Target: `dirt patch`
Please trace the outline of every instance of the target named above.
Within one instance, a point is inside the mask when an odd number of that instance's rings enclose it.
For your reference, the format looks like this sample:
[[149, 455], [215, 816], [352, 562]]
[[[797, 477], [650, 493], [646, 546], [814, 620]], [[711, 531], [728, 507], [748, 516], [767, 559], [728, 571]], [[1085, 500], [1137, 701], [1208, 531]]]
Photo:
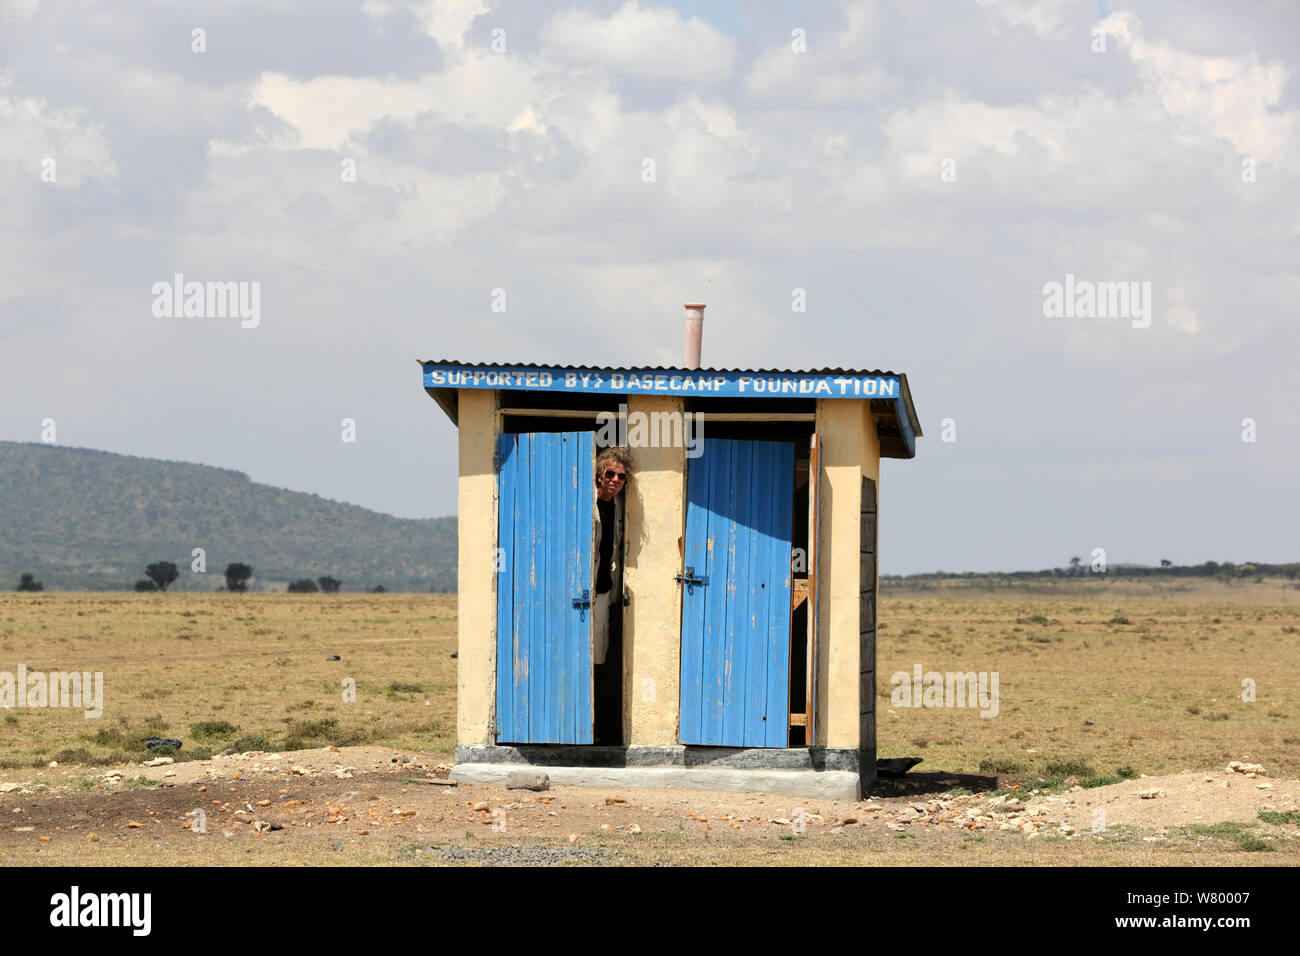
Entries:
[[[1044, 863], [1159, 862], [1149, 854], [1175, 851], [1140, 841], [1174, 825], [1232, 820], [1253, 824], [1261, 808], [1292, 809], [1300, 784], [1234, 775], [1226, 791], [1195, 773], [1152, 777], [1085, 791], [1035, 795], [989, 790], [997, 778], [927, 773], [886, 781], [864, 801], [804, 800], [770, 794], [562, 787], [535, 793], [447, 780], [450, 756], [359, 746], [272, 754], [251, 753], [186, 764], [49, 770], [39, 783], [0, 794], [0, 860], [12, 864], [173, 865], [262, 863], [472, 865], [771, 864], [905, 863], [984, 862]], [[1257, 825], [1274, 841], [1251, 861], [1300, 864], [1300, 836], [1295, 825]], [[1242, 862], [1240, 847], [1211, 841], [1214, 845], [1185, 847], [1167, 862]], [[1107, 824], [1138, 828], [1118, 841], [1091, 833], [1096, 807], [1105, 809]], [[1136, 795], [1141, 789], [1162, 789], [1167, 796], [1145, 801]]]
[[[1260, 811], [1297, 811], [1300, 794], [1300, 780], [1272, 780], [1263, 776], [1251, 777], [1234, 773], [1185, 771], [1179, 774], [1133, 779], [1111, 785], [1030, 799], [1029, 805], [1043, 809], [1047, 819], [1053, 822], [1067, 822], [1081, 830], [1100, 822], [1106, 826], [1122, 825], [1154, 830], [1197, 824], [1210, 824], [1233, 821], [1248, 823], [1257, 822]], [[1156, 791], [1156, 795], [1144, 798], [1140, 794]]]

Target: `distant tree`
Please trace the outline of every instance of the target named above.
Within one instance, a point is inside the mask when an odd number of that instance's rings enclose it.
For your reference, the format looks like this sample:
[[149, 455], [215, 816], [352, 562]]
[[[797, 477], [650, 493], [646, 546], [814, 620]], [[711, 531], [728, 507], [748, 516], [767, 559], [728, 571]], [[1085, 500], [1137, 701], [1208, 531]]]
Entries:
[[1080, 565], [1082, 560], [1080, 557], [1075, 556], [1070, 559], [1071, 571], [1072, 574], [1078, 574]]
[[382, 585], [376, 585], [371, 591], [371, 593], [387, 593], [386, 588]]
[[288, 593], [316, 593], [320, 590], [315, 582], [310, 579], [302, 579], [288, 584]]
[[167, 587], [177, 579], [179, 573], [176, 565], [171, 562], [155, 562], [146, 567], [146, 576], [156, 585], [158, 590], [166, 591]]
[[325, 593], [337, 593], [341, 585], [341, 580], [328, 576], [323, 576], [318, 579], [320, 590]]
[[1172, 567], [1172, 562], [1168, 559], [1161, 559], [1160, 566], [1163, 568]]
[[252, 576], [253, 569], [244, 563], [229, 563], [225, 572], [227, 590], [233, 592], [247, 592], [247, 580]]
[[135, 591], [140, 592], [154, 592], [162, 589], [152, 580], [145, 578], [136, 581], [134, 587]]
[[30, 592], [43, 591], [43, 584], [35, 580], [33, 573], [23, 573], [20, 577], [20, 581], [17, 587], [17, 591], [24, 592]]

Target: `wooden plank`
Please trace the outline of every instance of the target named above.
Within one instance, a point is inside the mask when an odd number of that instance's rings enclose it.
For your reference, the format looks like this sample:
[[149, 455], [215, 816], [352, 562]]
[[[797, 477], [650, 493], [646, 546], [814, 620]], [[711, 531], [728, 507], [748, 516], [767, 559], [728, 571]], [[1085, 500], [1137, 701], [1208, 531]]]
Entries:
[[768, 648], [766, 730], [768, 747], [787, 747], [789, 742], [789, 704], [791, 620], [788, 608], [792, 581], [791, 564], [791, 548], [793, 531], [794, 473], [794, 444], [789, 442], [774, 442], [772, 457], [770, 522], [765, 528], [768, 549], [767, 572], [768, 607], [767, 620]]
[[[571, 570], [568, 575], [570, 600], [565, 604], [574, 636], [569, 645], [573, 663], [568, 683], [575, 693], [569, 699], [578, 701], [575, 713], [575, 738], [578, 743], [594, 743], [594, 667], [591, 654], [594, 618], [596, 558], [594, 549], [595, 521], [595, 489], [594, 482], [595, 436], [589, 432], [577, 432], [569, 440], [573, 448], [570, 492], [573, 500], [572, 516], [573, 530], [566, 543]], [[580, 595], [584, 588], [589, 590], [593, 607], [577, 614], [571, 605], [571, 599]]]
[[815, 412], [765, 412], [761, 411], [747, 412], [714, 412], [704, 411], [688, 413], [692, 415], [702, 415], [704, 421], [731, 422], [804, 422], [815, 421]]
[[[581, 542], [585, 533], [589, 546], [581, 551], [574, 550], [575, 570], [573, 576], [576, 581], [588, 581], [594, 607], [599, 544], [596, 527], [596, 499], [594, 482], [595, 462], [597, 455], [594, 435], [584, 436], [578, 450], [576, 465], [578, 482], [585, 483], [586, 491], [580, 496], [575, 513], [576, 526], [574, 540]], [[590, 736], [585, 740], [595, 743], [595, 696], [594, 667], [591, 650], [595, 621], [594, 614], [588, 613], [585, 628], [581, 615], [578, 620], [579, 636], [577, 647], [586, 649], [585, 654], [579, 653], [579, 678], [587, 704], [588, 715], [585, 725]], [[616, 599], [611, 595], [611, 603]]]
[[759, 635], [766, 609], [756, 591], [763, 569], [759, 563], [765, 558], [751, 517], [763, 512], [770, 489], [766, 479], [770, 465], [763, 442], [733, 442], [734, 460], [728, 476], [736, 491], [733, 508], [730, 514], [733, 570], [727, 581], [728, 607], [724, 675], [726, 690], [722, 736], [724, 743], [738, 740], [742, 746], [764, 746], [765, 678], [762, 641], [753, 639]]
[[806, 675], [806, 710], [807, 720], [805, 742], [807, 746], [817, 746], [816, 716], [818, 597], [818, 550], [820, 527], [821, 446], [819, 434], [815, 433], [810, 438], [809, 474], [808, 563], [808, 593]]
[[529, 704], [544, 685], [545, 657], [537, 656], [534, 635], [544, 622], [539, 619], [539, 606], [545, 602], [542, 587], [528, 586], [544, 568], [540, 568], [537, 554], [539, 506], [534, 485], [537, 475], [540, 449], [533, 440], [535, 435], [523, 435], [520, 440], [521, 461], [519, 526], [522, 532], [520, 555], [522, 563], [516, 566], [515, 587], [515, 604], [521, 609], [519, 639], [519, 658], [516, 665], [517, 679], [517, 725], [520, 729], [522, 742], [533, 742], [535, 726], [540, 717]]
[[791, 713], [789, 716], [789, 725], [792, 727], [801, 727], [806, 726], [806, 714], [801, 714]]
[[516, 734], [514, 699], [515, 690], [513, 669], [516, 656], [514, 642], [517, 633], [514, 602], [513, 575], [515, 553], [515, 520], [516, 514], [515, 481], [517, 462], [517, 435], [501, 434], [498, 440], [497, 454], [498, 484], [498, 546], [501, 560], [500, 572], [495, 575], [497, 597], [496, 729], [499, 740], [507, 740]]
[[[702, 719], [703, 643], [702, 636], [706, 621], [705, 595], [701, 589], [682, 586], [681, 665], [681, 696], [679, 708], [679, 738], [684, 743], [700, 739]], [[708, 445], [706, 440], [706, 454], [688, 461], [686, 523], [682, 551], [681, 573], [685, 574], [688, 567], [694, 567], [699, 574], [707, 574], [707, 556], [709, 467], [713, 459], [707, 452]]]
[[[548, 535], [548, 561], [550, 572], [556, 581], [557, 600], [552, 617], [557, 627], [546, 636], [554, 635], [552, 656], [557, 672], [549, 685], [563, 689], [553, 704], [553, 718], [559, 734], [565, 740], [581, 741], [580, 715], [582, 695], [578, 645], [581, 638], [582, 609], [573, 607], [572, 601], [581, 595], [584, 582], [578, 581], [575, 563], [582, 552], [590, 556], [589, 536], [584, 540], [578, 529], [578, 501], [580, 490], [576, 483], [577, 435], [561, 435], [559, 444], [555, 446], [556, 472], [563, 479], [554, 486], [555, 500], [553, 514], [561, 519], [560, 532]], [[594, 484], [594, 478], [589, 478], [588, 484]], [[584, 616], [589, 621], [590, 611]]]
[[792, 613], [795, 610], [803, 603], [807, 600], [809, 591], [807, 579], [795, 579], [792, 584], [790, 603], [790, 609]]
[[529, 638], [533, 624], [532, 591], [522, 586], [520, 578], [526, 579], [532, 572], [533, 533], [530, 479], [532, 450], [529, 435], [518, 435], [516, 448], [517, 464], [515, 496], [518, 504], [516, 519], [516, 552], [514, 558], [512, 586], [514, 590], [514, 628], [512, 646], [513, 659], [511, 683], [513, 702], [515, 735], [505, 739], [511, 742], [526, 742], [530, 741], [528, 712], [531, 644]]
[[[540, 408], [536, 409], [516, 407], [504, 407], [500, 409], [500, 414], [504, 415], [535, 418], [571, 418], [594, 419], [601, 411], [596, 409], [568, 409]], [[614, 413], [611, 408], [610, 413]]]
[[707, 555], [706, 566], [710, 584], [703, 587], [706, 609], [703, 639], [703, 657], [701, 719], [701, 744], [722, 745], [723, 677], [726, 666], [725, 647], [729, 582], [734, 571], [735, 526], [730, 517], [734, 512], [733, 502], [735, 489], [730, 480], [731, 465], [735, 450], [728, 442], [705, 439], [714, 442], [713, 462], [709, 471], [709, 490]]
[[550, 716], [547, 711], [549, 697], [548, 691], [551, 665], [545, 636], [554, 604], [558, 597], [546, 551], [551, 536], [546, 533], [546, 517], [555, 513], [549, 510], [548, 492], [552, 484], [546, 477], [554, 474], [549, 437], [546, 433], [528, 434], [529, 456], [527, 507], [530, 519], [529, 524], [527, 564], [523, 581], [531, 585], [526, 591], [529, 617], [525, 638], [528, 645], [528, 676], [525, 708], [528, 718], [528, 732], [526, 742], [543, 742], [548, 734]]

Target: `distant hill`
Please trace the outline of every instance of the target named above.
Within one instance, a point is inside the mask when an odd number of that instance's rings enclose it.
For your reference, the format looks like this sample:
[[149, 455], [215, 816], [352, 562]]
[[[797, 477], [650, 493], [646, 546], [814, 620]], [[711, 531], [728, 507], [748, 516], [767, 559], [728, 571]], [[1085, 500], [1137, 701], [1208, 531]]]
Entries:
[[[402, 519], [306, 493], [290, 491], [253, 482], [242, 473], [226, 469], [34, 443], [0, 442], [0, 589], [13, 590], [22, 572], [32, 572], [47, 590], [130, 590], [151, 561], [174, 561], [181, 573], [171, 590], [213, 590], [223, 586], [226, 564], [240, 561], [255, 569], [249, 590], [282, 590], [286, 582], [329, 575], [342, 580], [343, 591], [364, 591], [380, 585], [391, 591], [455, 591], [457, 536], [455, 518]], [[191, 572], [193, 548], [205, 548], [207, 574]]]

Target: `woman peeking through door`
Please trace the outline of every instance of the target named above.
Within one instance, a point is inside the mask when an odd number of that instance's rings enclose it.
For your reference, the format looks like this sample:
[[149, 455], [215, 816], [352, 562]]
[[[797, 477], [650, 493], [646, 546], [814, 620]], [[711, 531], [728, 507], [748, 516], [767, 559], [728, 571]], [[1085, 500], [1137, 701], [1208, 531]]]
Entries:
[[597, 454], [595, 471], [597, 512], [595, 528], [596, 597], [593, 606], [593, 635], [592, 662], [596, 665], [605, 664], [609, 641], [611, 611], [616, 609], [621, 615], [624, 490], [631, 477], [631, 456], [626, 446], [606, 448]]

